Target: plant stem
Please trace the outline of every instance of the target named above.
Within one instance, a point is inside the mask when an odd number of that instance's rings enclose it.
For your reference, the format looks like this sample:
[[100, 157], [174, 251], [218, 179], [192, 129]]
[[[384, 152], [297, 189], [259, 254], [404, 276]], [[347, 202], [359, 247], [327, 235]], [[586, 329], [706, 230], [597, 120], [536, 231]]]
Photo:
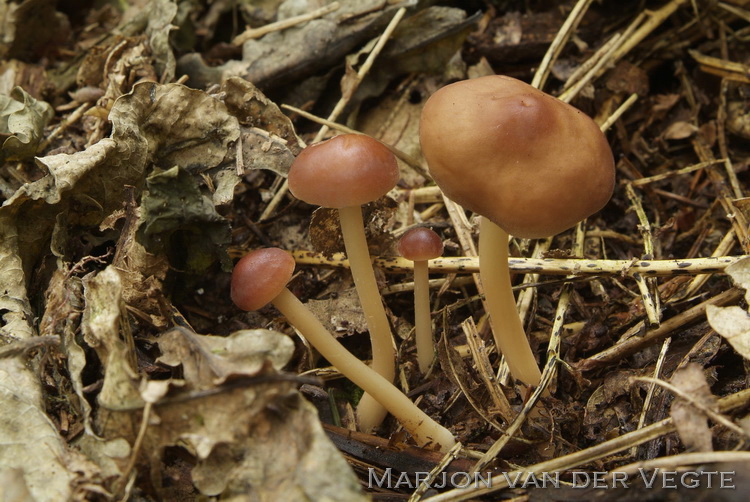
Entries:
[[[391, 383], [395, 377], [395, 350], [390, 328], [375, 277], [364, 231], [364, 225], [361, 207], [357, 206], [339, 208], [340, 221], [346, 250], [356, 289], [366, 318], [372, 346], [372, 368]], [[368, 432], [382, 422], [386, 414], [385, 409], [365, 393], [360, 402], [357, 413], [361, 430]]]
[[414, 261], [414, 296], [415, 328], [415, 342], [417, 353], [417, 357], [419, 368], [422, 374], [427, 373], [434, 356], [434, 342], [433, 338], [430, 311], [428, 265], [428, 261]]
[[498, 349], [504, 355], [512, 376], [529, 385], [536, 386], [540, 383], [541, 374], [526, 336], [518, 314], [510, 280], [510, 273], [508, 265], [508, 233], [488, 219], [482, 216], [480, 226], [479, 252], [480, 275], [495, 342]]
[[390, 382], [352, 354], [341, 345], [304, 304], [286, 288], [271, 302], [287, 319], [339, 372], [365, 391], [385, 407], [412, 436], [419, 445], [436, 447], [443, 451], [447, 451], [455, 444], [455, 440], [448, 430], [436, 422], [420, 409]]

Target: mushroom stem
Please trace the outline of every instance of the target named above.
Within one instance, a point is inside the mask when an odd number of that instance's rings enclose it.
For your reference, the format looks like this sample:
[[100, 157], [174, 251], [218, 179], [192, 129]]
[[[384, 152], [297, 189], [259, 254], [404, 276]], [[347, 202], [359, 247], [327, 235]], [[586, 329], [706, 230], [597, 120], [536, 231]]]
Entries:
[[[348, 206], [339, 208], [340, 221], [347, 255], [356, 289], [366, 318], [372, 346], [372, 368], [391, 383], [395, 377], [395, 350], [390, 328], [375, 277], [364, 231], [364, 225], [361, 206]], [[381, 424], [387, 412], [377, 401], [365, 394], [360, 401], [357, 412], [360, 427], [362, 431], [367, 432]]]
[[420, 371], [424, 374], [428, 371], [429, 367], [432, 362], [434, 354], [434, 347], [431, 322], [429, 292], [428, 261], [425, 260], [414, 261], [414, 297], [415, 319], [415, 342], [417, 353], [417, 358]]
[[345, 349], [300, 300], [285, 287], [271, 302], [303, 336], [341, 373], [383, 405], [412, 436], [420, 446], [432, 446], [447, 452], [455, 443], [455, 439], [448, 430], [436, 422], [420, 409], [391, 383]]
[[480, 276], [485, 296], [485, 303], [490, 319], [495, 342], [500, 352], [504, 355], [512, 376], [531, 386], [537, 386], [541, 378], [541, 374], [526, 336], [517, 310], [510, 280], [510, 273], [508, 265], [508, 233], [483, 215], [480, 224], [479, 257]]

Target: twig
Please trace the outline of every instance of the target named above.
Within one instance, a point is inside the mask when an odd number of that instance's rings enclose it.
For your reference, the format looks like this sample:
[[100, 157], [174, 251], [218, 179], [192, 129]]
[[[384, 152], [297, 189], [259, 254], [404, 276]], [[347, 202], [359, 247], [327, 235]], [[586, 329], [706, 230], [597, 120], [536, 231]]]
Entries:
[[[656, 289], [655, 278], [644, 278], [640, 273], [633, 276], [640, 291], [643, 304], [650, 324], [655, 327], [659, 325], [660, 319], [658, 290]], [[631, 184], [626, 184], [626, 193], [631, 205], [635, 211], [640, 223], [638, 228], [643, 238], [644, 256], [651, 257], [655, 255], [652, 238], [650, 222], [645, 212], [640, 198], [636, 193]]]
[[[296, 113], [305, 118], [312, 121], [344, 133], [351, 134], [365, 134], [360, 131], [348, 127], [334, 121], [322, 118], [299, 108], [290, 105], [282, 104], [281, 107]], [[418, 160], [399, 149], [387, 144], [386, 145], [396, 157], [403, 161], [422, 175], [426, 175], [426, 172]], [[436, 189], [439, 194], [439, 187], [426, 187], [427, 188]]]
[[631, 475], [636, 473], [640, 470], [650, 470], [664, 468], [672, 469], [681, 466], [698, 464], [702, 465], [707, 464], [724, 462], [732, 464], [750, 462], [750, 452], [744, 451], [712, 451], [710, 452], [696, 452], [684, 453], [641, 461], [617, 468], [617, 472]]
[[571, 35], [575, 30], [591, 4], [591, 0], [579, 0], [576, 4], [557, 33], [555, 38], [548, 49], [533, 78], [531, 85], [539, 89], [543, 88], [552, 66], [561, 52]]
[[[742, 295], [738, 289], [730, 289], [699, 304], [662, 323], [658, 328], [647, 332], [642, 336], [633, 336], [597, 354], [576, 363], [575, 366], [584, 371], [602, 367], [620, 360], [651, 345], [658, 343], [670, 335], [679, 328], [685, 325], [704, 317], [707, 305], [715, 305], [720, 306], [737, 301]], [[642, 321], [633, 330], [646, 329]]]
[[337, 10], [341, 5], [337, 1], [308, 13], [292, 17], [271, 23], [258, 28], [252, 28], [248, 27], [244, 32], [236, 36], [231, 43], [235, 45], [241, 45], [245, 42], [252, 39], [259, 38], [269, 33], [286, 29], [323, 16]]
[[[599, 59], [588, 72], [585, 73], [582, 78], [570, 87], [557, 98], [569, 104], [587, 84], [593, 80], [604, 66], [608, 64], [615, 50], [618, 48], [622, 38], [620, 34], [615, 34], [604, 44], [600, 50], [602, 52]], [[601, 53], [597, 52], [595, 56]]]
[[[639, 418], [639, 421], [636, 430], [644, 428], [647, 414], [651, 406], [652, 401], [656, 391], [656, 384], [652, 383], [649, 387], [647, 393]], [[656, 362], [653, 374], [655, 378], [659, 378], [668, 350], [671, 344], [671, 337], [667, 337], [663, 343], [660, 352]], [[635, 458], [637, 454], [637, 446], [634, 446], [631, 450], [630, 455]]]
[[25, 339], [18, 339], [5, 346], [0, 347], [0, 359], [20, 356], [28, 353], [36, 349], [47, 346], [59, 346], [61, 342], [59, 335], [47, 335], [43, 336], [36, 336]]
[[39, 145], [37, 149], [38, 153], [44, 151], [56, 137], [60, 135], [63, 131], [79, 120], [92, 105], [93, 103], [88, 102], [82, 104], [72, 113], [63, 120]]
[[[460, 502], [499, 491], [508, 487], [510, 480], [519, 479], [537, 474], [568, 470], [593, 462], [621, 451], [652, 440], [677, 430], [670, 417], [659, 422], [635, 431], [627, 433], [589, 448], [520, 469], [491, 478], [490, 487], [479, 486], [453, 489], [427, 499], [423, 502]], [[750, 399], [750, 389], [746, 389], [735, 394], [719, 399], [719, 409], [723, 412], [727, 412], [747, 404]], [[695, 454], [702, 455], [705, 462], [710, 452]], [[665, 457], [657, 461], [666, 461], [670, 457]], [[747, 452], [742, 452], [745, 457]]]
[[[520, 273], [535, 273], [551, 275], [569, 275], [576, 276], [609, 275], [632, 276], [637, 273], [642, 275], [655, 277], [662, 276], [692, 275], [722, 273], [726, 267], [750, 255], [739, 255], [684, 259], [662, 260], [600, 260], [514, 257], [509, 259], [510, 271]], [[479, 272], [479, 265], [477, 257], [441, 257], [429, 262], [430, 273], [460, 273], [471, 274]], [[335, 253], [330, 257], [310, 251], [299, 250], [291, 252], [297, 264], [347, 268], [349, 263], [343, 253]], [[386, 272], [395, 273], [409, 273], [413, 271], [413, 263], [401, 257], [374, 257], [374, 265]]]
[[686, 401], [717, 423], [720, 424], [738, 434], [747, 437], [748, 435], [743, 429], [715, 411], [710, 409], [705, 405], [672, 384], [663, 380], [656, 378], [642, 376], [644, 377], [635, 377], [634, 380], [646, 382], [658, 385], [668, 390], [680, 398]]
[[600, 129], [605, 132], [610, 128], [612, 124], [618, 120], [624, 112], [632, 106], [638, 98], [637, 94], [633, 92], [626, 101], [622, 103], [614, 113], [604, 122], [600, 125]]
[[[741, 246], [746, 252], [750, 252], [750, 230], [747, 219], [742, 211], [735, 207], [733, 194], [730, 191], [724, 178], [718, 170], [710, 169], [706, 171], [709, 179], [714, 186], [717, 194], [716, 196], [732, 225], [736, 233]], [[712, 151], [701, 141], [692, 140], [693, 147], [700, 160], [705, 162], [715, 160]], [[735, 174], [733, 173], [727, 176], [730, 178]]]
[[647, 11], [647, 15], [648, 19], [642, 23], [643, 17], [639, 16], [630, 26], [638, 25], [638, 28], [633, 31], [633, 35], [626, 40], [619, 48], [613, 56], [612, 61], [613, 64], [626, 55], [657, 28], [683, 4], [687, 0], [673, 0], [656, 11]]
[[485, 385], [485, 388], [489, 394], [494, 406], [494, 410], [501, 416], [506, 423], [510, 423], [515, 413], [512, 409], [505, 395], [501, 390], [495, 377], [489, 360], [487, 348], [484, 342], [480, 337], [473, 319], [470, 317], [461, 323], [462, 330], [466, 337], [468, 347], [478, 373]]
[[707, 73], [719, 76], [729, 80], [746, 84], [750, 82], [750, 77], [747, 76], [750, 74], [750, 65], [735, 62], [701, 54], [700, 52], [693, 50], [688, 50], [688, 53], [700, 64], [700, 69]]
[[[446, 334], [448, 331], [447, 326], [448, 308], [443, 308], [443, 333], [439, 341], [445, 353], [448, 367], [443, 369], [452, 373], [453, 379], [459, 387], [458, 391], [454, 394], [456, 398], [463, 396], [469, 404], [476, 412], [480, 416], [492, 427], [498, 431], [502, 431], [502, 427], [492, 416], [487, 413], [480, 401], [479, 403], [466, 384], [454, 362], [454, 358], [450, 356], [449, 351], [459, 351], [449, 343], [449, 338]], [[448, 409], [452, 404], [450, 402]]]
[[[536, 290], [535, 288], [524, 288], [518, 295], [517, 305], [522, 322], [525, 326], [527, 318]], [[533, 254], [533, 258], [538, 258], [548, 251], [551, 244], [551, 239], [549, 238], [537, 242]], [[526, 274], [521, 282], [522, 287], [539, 282], [540, 274], [536, 273]]]
[[689, 173], [719, 164], [720, 164], [727, 159], [717, 159], [691, 165], [677, 170], [672, 170], [656, 175], [642, 178], [631, 181], [630, 184], [637, 187], [643, 186], [654, 182]]
[[[362, 66], [354, 77], [354, 82], [349, 86], [335, 106], [328, 118], [329, 121], [335, 121], [351, 99], [360, 84], [372, 66], [375, 60], [392, 34], [398, 24], [404, 16], [406, 12], [406, 7], [401, 7], [396, 13], [384, 31], [379, 38], [375, 46], [369, 54]], [[283, 183], [266, 208], [260, 217], [261, 221], [268, 218], [278, 205], [288, 190], [288, 181], [285, 179]], [[329, 128], [324, 125], [319, 131], [312, 143], [319, 142], [325, 135]]]
[[[430, 289], [438, 289], [444, 286], [448, 281], [452, 287], [459, 287], [468, 285], [474, 282], [470, 276], [463, 276], [450, 279], [440, 278], [434, 279], [430, 279], [428, 283]], [[414, 291], [414, 282], [402, 282], [404, 283], [393, 284], [385, 286], [380, 290], [381, 295], [387, 295]]]
[[[709, 275], [700, 275], [693, 278], [689, 285], [680, 293], [679, 293], [670, 299], [672, 301], [676, 301], [690, 297], [697, 292], [710, 277]], [[730, 228], [726, 235], [722, 239], [714, 251], [711, 256], [714, 257], [722, 256], [731, 250], [734, 245], [736, 236], [734, 229]]]
[[150, 420], [150, 416], [153, 404], [151, 401], [146, 401], [143, 411], [141, 422], [136, 439], [131, 449], [131, 454], [128, 463], [118, 479], [116, 492], [124, 492], [122, 500], [128, 500], [128, 490], [126, 490], [131, 473], [135, 467]]
[[[495, 442], [472, 468], [472, 473], [480, 472], [487, 465], [495, 459], [520, 428], [538, 401], [547, 391], [547, 387], [549, 383], [554, 375], [554, 368], [558, 362], [557, 358], [553, 357], [548, 360], [542, 373], [540, 384], [535, 389], [528, 401], [525, 403], [523, 408], [506, 430], [502, 432], [502, 436]], [[427, 499], [432, 501], [434, 498]]]
[[429, 473], [427, 477], [417, 488], [413, 494], [409, 497], [408, 502], [416, 502], [422, 499], [422, 497], [430, 488], [433, 482], [441, 472], [445, 470], [452, 461], [456, 459], [459, 452], [462, 448], [462, 444], [458, 441], [444, 456], [441, 460]]

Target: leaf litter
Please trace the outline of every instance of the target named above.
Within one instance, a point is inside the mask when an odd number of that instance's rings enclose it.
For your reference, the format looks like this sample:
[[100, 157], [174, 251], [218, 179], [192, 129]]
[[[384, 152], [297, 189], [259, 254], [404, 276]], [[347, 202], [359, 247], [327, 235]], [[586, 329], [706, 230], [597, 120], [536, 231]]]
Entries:
[[[590, 5], [556, 59], [542, 61], [549, 46], [555, 47], [573, 5], [472, 3], [465, 8], [341, 0], [316, 18], [231, 45], [244, 26], [257, 27], [320, 8], [316, 2], [173, 2], [166, 0], [89, 7], [41, 1], [0, 3], [7, 34], [0, 43], [0, 160], [0, 317], [0, 459], [1, 499], [86, 500], [135, 497], [157, 500], [188, 500], [209, 497], [243, 500], [349, 500], [409, 498], [417, 486], [368, 488], [370, 468], [382, 475], [442, 468], [455, 473], [477, 464], [498, 472], [561, 472], [630, 469], [629, 464], [677, 469], [698, 462], [714, 470], [741, 470], [747, 459], [728, 450], [746, 450], [748, 341], [747, 276], [749, 237], [746, 212], [748, 98], [745, 1], [705, 5], [673, 0], [646, 9], [638, 3]], [[428, 95], [451, 80], [499, 72], [531, 81], [535, 74], [552, 76], [536, 82], [608, 125], [620, 182], [608, 207], [587, 221], [585, 255], [574, 254], [576, 281], [563, 285], [575, 237], [570, 231], [554, 237], [536, 278], [528, 278], [526, 321], [542, 364], [549, 344], [552, 362], [564, 360], [533, 410], [526, 390], [506, 378], [466, 267], [477, 228], [448, 210], [426, 174], [417, 137], [420, 108]], [[372, 436], [353, 432], [351, 409], [360, 394], [311, 352], [272, 308], [241, 314], [228, 299], [230, 260], [260, 246], [281, 245], [300, 262], [290, 286], [360, 356], [367, 358], [366, 328], [330, 216], [285, 196], [284, 175], [304, 144], [331, 135], [330, 129], [364, 131], [395, 148], [403, 176], [397, 189], [366, 213], [369, 241], [392, 322], [399, 332], [399, 386], [464, 444], [452, 465], [412, 445], [391, 418]], [[410, 269], [393, 252], [393, 243], [405, 229], [424, 222], [439, 231], [447, 256], [432, 268], [439, 357], [427, 380], [417, 373], [411, 337]], [[431, 491], [431, 500], [491, 499], [508, 484], [500, 475], [491, 487]], [[400, 8], [408, 8], [376, 58], [370, 53]], [[586, 273], [612, 259], [638, 262], [639, 269]], [[514, 494], [553, 499], [564, 494], [529, 485]], [[515, 259], [525, 264], [534, 243], [512, 242]], [[561, 340], [549, 335], [560, 308], [568, 328]], [[694, 275], [693, 260], [713, 257], [722, 264]], [[637, 489], [607, 491], [611, 497], [646, 496]], [[44, 10], [45, 37], [40, 32], [32, 7]], [[691, 461], [689, 450], [714, 455]]]

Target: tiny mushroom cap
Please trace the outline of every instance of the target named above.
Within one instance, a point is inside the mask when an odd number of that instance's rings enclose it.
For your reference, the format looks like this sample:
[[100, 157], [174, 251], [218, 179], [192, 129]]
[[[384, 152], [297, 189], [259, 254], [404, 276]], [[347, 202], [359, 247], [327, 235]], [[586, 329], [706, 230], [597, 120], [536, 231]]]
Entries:
[[360, 206], [375, 200], [384, 195], [394, 187], [400, 176], [397, 162], [393, 153], [382, 143], [368, 136], [357, 134], [343, 134], [330, 139], [307, 147], [297, 157], [290, 168], [288, 175], [289, 188], [294, 196], [308, 203], [331, 208], [340, 208], [352, 206]]
[[398, 246], [399, 253], [405, 258], [412, 261], [425, 261], [440, 257], [443, 252], [443, 244], [441, 238], [432, 230], [426, 227], [416, 227], [406, 232], [399, 241]]
[[292, 276], [295, 266], [295, 260], [289, 253], [277, 248], [264, 248], [250, 252], [238, 261], [233, 270], [231, 282], [231, 299], [240, 308], [247, 311], [257, 310], [274, 300], [285, 287]]
[[488, 218], [512, 235], [523, 238], [547, 237], [563, 231], [602, 208], [612, 195], [615, 179], [614, 159], [606, 139], [595, 122], [579, 110], [521, 81], [505, 76], [494, 75], [458, 82], [441, 88], [428, 99], [423, 110], [420, 123], [420, 142], [432, 176], [447, 196], [464, 207]]

